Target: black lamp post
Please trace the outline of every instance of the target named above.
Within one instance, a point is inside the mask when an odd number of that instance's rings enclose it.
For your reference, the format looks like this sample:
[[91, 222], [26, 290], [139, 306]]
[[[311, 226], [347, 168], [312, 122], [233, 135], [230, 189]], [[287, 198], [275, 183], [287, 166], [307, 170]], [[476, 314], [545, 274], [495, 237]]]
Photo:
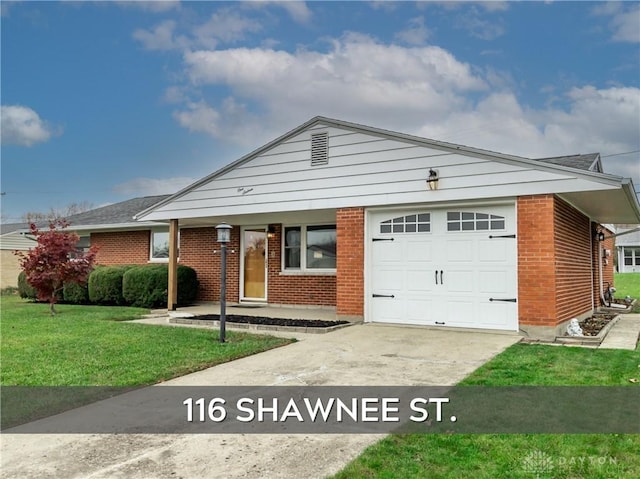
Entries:
[[226, 299], [226, 262], [227, 244], [230, 240], [231, 231], [232, 227], [224, 222], [216, 226], [217, 234], [218, 235], [217, 240], [221, 245], [221, 273], [220, 296], [220, 343], [225, 343]]

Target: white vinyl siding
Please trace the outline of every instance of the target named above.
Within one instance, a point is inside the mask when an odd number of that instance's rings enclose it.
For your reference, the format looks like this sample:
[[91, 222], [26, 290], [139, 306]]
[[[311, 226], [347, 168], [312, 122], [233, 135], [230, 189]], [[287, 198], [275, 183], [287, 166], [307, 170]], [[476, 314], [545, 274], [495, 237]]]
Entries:
[[[535, 167], [519, 162], [474, 156], [401, 140], [319, 124], [315, 127], [294, 136], [225, 172], [150, 213], [147, 219], [165, 219], [177, 217], [207, 217], [297, 211], [375, 205], [395, 205], [439, 201], [473, 200], [586, 189], [609, 189], [610, 185], [590, 181], [567, 172], [552, 171], [543, 165]], [[312, 134], [327, 132], [330, 145], [328, 166], [310, 167]], [[429, 191], [425, 183], [430, 168], [438, 169], [440, 178], [438, 191]]]

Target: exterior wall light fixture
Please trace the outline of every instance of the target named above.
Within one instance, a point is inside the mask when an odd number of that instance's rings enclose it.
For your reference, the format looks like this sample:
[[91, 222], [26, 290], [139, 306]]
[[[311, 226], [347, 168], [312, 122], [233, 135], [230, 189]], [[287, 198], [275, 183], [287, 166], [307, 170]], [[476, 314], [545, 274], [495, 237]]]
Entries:
[[429, 171], [429, 176], [427, 180], [426, 179], [429, 189], [432, 190], [437, 190], [438, 186], [439, 178], [437, 170], [431, 169]]

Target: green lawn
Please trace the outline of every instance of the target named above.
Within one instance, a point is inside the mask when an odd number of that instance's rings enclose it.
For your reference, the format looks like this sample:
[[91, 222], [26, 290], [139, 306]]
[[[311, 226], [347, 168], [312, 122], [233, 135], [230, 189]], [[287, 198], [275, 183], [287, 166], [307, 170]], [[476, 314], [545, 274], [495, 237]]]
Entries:
[[634, 313], [640, 313], [640, 273], [616, 273], [614, 276], [614, 283], [616, 290], [615, 297], [618, 298], [624, 299], [627, 295], [638, 300], [634, 308]]
[[59, 314], [52, 318], [48, 312], [48, 305], [27, 302], [14, 296], [1, 296], [0, 344], [1, 358], [0, 384], [32, 386], [131, 386], [152, 384], [289, 343], [290, 340], [268, 336], [229, 332], [226, 344], [219, 344], [217, 331], [199, 329], [155, 326], [127, 323], [122, 321], [137, 318], [148, 311], [139, 308], [62, 305], [57, 306]]
[[[357, 478], [415, 478], [446, 479], [461, 478], [487, 479], [516, 478], [529, 479], [538, 478], [595, 479], [640, 477], [640, 435], [564, 435], [560, 434], [518, 435], [470, 435], [425, 434], [421, 435], [392, 435], [372, 446], [334, 477], [338, 479]], [[640, 378], [640, 348], [635, 351], [600, 350], [539, 345], [516, 344], [467, 377], [461, 384], [476, 385], [625, 385], [631, 387], [640, 387], [629, 382], [631, 378]], [[552, 466], [550, 470], [534, 468], [547, 458]]]

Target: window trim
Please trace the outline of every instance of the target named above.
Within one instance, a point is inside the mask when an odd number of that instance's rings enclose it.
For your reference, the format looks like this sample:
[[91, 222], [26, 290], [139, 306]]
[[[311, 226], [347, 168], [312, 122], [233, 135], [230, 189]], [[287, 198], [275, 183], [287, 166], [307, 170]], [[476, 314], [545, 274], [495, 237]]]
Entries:
[[[280, 274], [285, 275], [335, 275], [338, 268], [307, 268], [307, 228], [317, 226], [332, 226], [336, 232], [337, 238], [337, 224], [333, 223], [321, 222], [320, 223], [298, 224], [283, 224], [281, 227], [281, 267]], [[300, 268], [285, 267], [286, 243], [286, 237], [285, 232], [287, 228], [300, 228]]]
[[[153, 237], [155, 233], [165, 233], [169, 235], [169, 243], [170, 241], [170, 233], [169, 229], [159, 228], [156, 228], [149, 230], [149, 256], [148, 263], [169, 263], [169, 257], [163, 258], [153, 258], [153, 247], [154, 246]], [[180, 230], [178, 230], [178, 260], [179, 262], [180, 244]]]

